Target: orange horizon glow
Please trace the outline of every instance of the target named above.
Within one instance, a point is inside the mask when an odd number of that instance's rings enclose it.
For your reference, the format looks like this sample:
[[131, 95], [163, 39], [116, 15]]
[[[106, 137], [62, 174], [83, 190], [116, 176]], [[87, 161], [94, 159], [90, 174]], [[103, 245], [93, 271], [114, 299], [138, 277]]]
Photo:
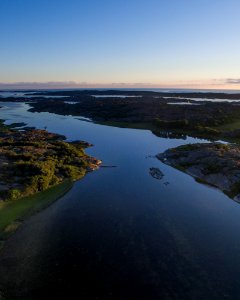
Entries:
[[228, 79], [218, 79], [220, 80], [213, 79], [215, 80], [181, 81], [170, 82], [154, 83], [141, 83], [131, 82], [109, 83], [106, 82], [102, 83], [85, 82], [69, 81], [51, 81], [43, 82], [39, 81], [33, 82], [0, 82], [0, 89], [4, 90], [5, 89], [48, 89], [85, 88], [105, 88], [109, 89], [114, 88], [121, 88], [128, 89], [126, 88], [153, 89], [157, 88], [166, 89], [197, 89], [226, 90], [240, 90], [240, 81], [239, 79], [231, 79], [234, 81], [239, 81], [239, 83], [227, 83]]

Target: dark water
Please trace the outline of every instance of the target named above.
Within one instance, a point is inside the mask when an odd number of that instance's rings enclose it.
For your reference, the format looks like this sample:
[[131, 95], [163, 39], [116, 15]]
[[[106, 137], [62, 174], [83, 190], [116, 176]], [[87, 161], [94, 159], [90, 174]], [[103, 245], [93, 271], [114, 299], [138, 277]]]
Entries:
[[[105, 165], [116, 165], [116, 168], [102, 168], [88, 175], [82, 180], [76, 183], [71, 191], [47, 209], [32, 217], [8, 240], [0, 254], [0, 284], [2, 292], [7, 299], [43, 299], [49, 296], [82, 299], [240, 299], [239, 271], [240, 267], [240, 206], [219, 191], [197, 183], [190, 177], [150, 157], [170, 147], [200, 140], [188, 138], [187, 140], [167, 139], [156, 137], [150, 131], [109, 127], [86, 122], [70, 116], [59, 116], [47, 113], [27, 113], [28, 104], [4, 103], [4, 108], [0, 110], [0, 118], [8, 119], [7, 123], [16, 122], [23, 122], [39, 128], [46, 126], [48, 130], [66, 135], [69, 140], [80, 139], [86, 140], [94, 144], [87, 152], [103, 160]], [[148, 174], [150, 167], [157, 167], [165, 174], [162, 180], [156, 180]], [[76, 297], [71, 296], [75, 291]]]

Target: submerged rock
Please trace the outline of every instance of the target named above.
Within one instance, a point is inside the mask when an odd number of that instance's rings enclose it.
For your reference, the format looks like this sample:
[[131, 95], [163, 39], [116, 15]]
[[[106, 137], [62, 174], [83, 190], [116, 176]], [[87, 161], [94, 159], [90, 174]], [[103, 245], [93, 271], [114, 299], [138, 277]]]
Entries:
[[157, 168], [151, 167], [149, 170], [149, 174], [154, 178], [160, 180], [164, 177], [164, 174], [159, 170], [161, 169]]

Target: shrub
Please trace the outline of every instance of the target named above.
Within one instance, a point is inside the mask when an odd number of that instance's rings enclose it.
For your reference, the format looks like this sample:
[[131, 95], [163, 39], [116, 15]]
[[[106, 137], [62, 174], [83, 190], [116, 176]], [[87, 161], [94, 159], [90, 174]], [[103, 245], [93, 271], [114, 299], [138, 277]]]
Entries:
[[189, 121], [187, 119], [179, 120], [167, 120], [155, 119], [154, 124], [156, 126], [161, 128], [170, 129], [172, 128], [177, 129], [189, 127]]
[[17, 189], [12, 189], [8, 191], [7, 194], [7, 200], [15, 200], [21, 197], [21, 192]]

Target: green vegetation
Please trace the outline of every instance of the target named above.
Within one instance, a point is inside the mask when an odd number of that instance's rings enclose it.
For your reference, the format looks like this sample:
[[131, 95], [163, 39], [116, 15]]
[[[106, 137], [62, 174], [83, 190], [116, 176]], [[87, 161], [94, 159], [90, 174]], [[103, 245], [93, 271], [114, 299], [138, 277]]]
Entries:
[[196, 133], [202, 134], [211, 135], [215, 136], [220, 135], [221, 132], [218, 130], [214, 128], [206, 126], [202, 126], [198, 125], [194, 127], [193, 130], [197, 132]]
[[177, 164], [173, 166], [175, 167], [175, 168], [179, 170], [184, 172], [188, 166], [184, 165]]
[[8, 126], [4, 124], [4, 120], [0, 120], [0, 132], [8, 132], [9, 130], [9, 126]]
[[184, 130], [185, 133], [188, 133], [192, 135], [204, 136], [208, 137], [219, 136], [221, 135], [221, 130], [211, 127], [203, 125], [199, 123], [193, 123], [186, 119], [180, 120], [169, 120], [171, 121], [166, 120], [154, 119], [153, 124], [157, 127], [161, 129], [169, 130], [170, 129], [175, 131]]
[[38, 192], [46, 190], [50, 187], [60, 183], [69, 177], [72, 181], [79, 179], [85, 175], [87, 169], [91, 169], [98, 161], [88, 156], [84, 152], [83, 147], [81, 142], [68, 143], [61, 140], [56, 140], [56, 136], [50, 135], [46, 132], [38, 130], [23, 132], [11, 132], [5, 137], [0, 137], [0, 182], [1, 186], [0, 195], [0, 200], [7, 201], [13, 200], [28, 196]]
[[195, 144], [188, 144], [180, 146], [177, 148], [173, 148], [169, 149], [173, 152], [174, 150], [175, 152], [180, 151], [191, 151], [197, 148]]
[[122, 128], [128, 128], [137, 129], [150, 130], [156, 135], [160, 137], [175, 138], [183, 138], [183, 136], [190, 136], [198, 138], [208, 139], [212, 141], [219, 139], [232, 143], [240, 144], [240, 121], [236, 121], [219, 125], [207, 126], [198, 124], [192, 125], [187, 120], [171, 121], [165, 121], [156, 119], [151, 122], [133, 122], [111, 121], [102, 121], [96, 123], [108, 126], [112, 126]]
[[195, 181], [199, 183], [213, 187], [218, 187], [216, 186], [212, 184], [211, 184], [202, 178], [196, 177], [194, 177]]
[[229, 144], [226, 144], [216, 143], [214, 144], [213, 144], [216, 149], [226, 151], [230, 150], [230, 148], [231, 148]]
[[177, 129], [184, 128], [188, 128], [189, 126], [189, 121], [185, 119], [181, 120], [162, 120], [157, 118], [157, 119], [154, 120], [153, 123], [155, 126], [166, 129], [179, 128]]
[[67, 180], [62, 183], [53, 187], [52, 187], [47, 190], [28, 197], [23, 198], [20, 200], [15, 199], [14, 201], [5, 201], [0, 204], [0, 238], [2, 239], [6, 238], [10, 234], [17, 229], [17, 228], [21, 223], [21, 221], [35, 213], [45, 208], [62, 196], [71, 189], [72, 185], [72, 180]]
[[[157, 94], [149, 93], [140, 93], [142, 97], [132, 98], [116, 98], [116, 97], [100, 99], [93, 97], [89, 98], [89, 93], [84, 92], [77, 97], [79, 103], [72, 105], [68, 104], [63, 101], [55, 101], [51, 99], [47, 99], [31, 103], [31, 111], [46, 111], [63, 115], [68, 114], [72, 114], [87, 117], [100, 124], [125, 128], [146, 129], [151, 130], [155, 135], [170, 138], [181, 138], [185, 135], [212, 140], [220, 139], [231, 142], [240, 142], [240, 106], [233, 103], [221, 102], [202, 102], [197, 105], [170, 105], [167, 103], [174, 101], [178, 103], [180, 99], [174, 98], [182, 94], [174, 94], [172, 99], [164, 99], [160, 97], [156, 98]], [[222, 99], [239, 99], [237, 95], [211, 94], [205, 93], [204, 95], [197, 94], [194, 96], [207, 98], [218, 97]]]
[[237, 182], [232, 186], [231, 191], [225, 191], [223, 192], [229, 196], [229, 197], [233, 198], [237, 195], [239, 194], [240, 190], [240, 182]]
[[233, 130], [240, 129], [240, 120], [237, 120], [230, 122], [223, 125], [220, 125], [216, 127], [216, 129], [221, 130], [227, 130], [229, 131]]
[[4, 239], [11, 233], [17, 229], [23, 219], [44, 208], [60, 197], [72, 187], [73, 181], [77, 180], [83, 177], [86, 173], [98, 167], [100, 161], [85, 154], [84, 150], [89, 144], [85, 142], [77, 141], [70, 143], [63, 141], [64, 137], [59, 135], [50, 133], [44, 130], [36, 130], [18, 131], [14, 130], [0, 122], [0, 223], [0, 239]]
[[97, 122], [97, 124], [109, 126], [123, 128], [139, 129], [148, 130], [153, 130], [157, 128], [153, 123], [149, 122], [131, 122], [113, 121], [100, 121], [102, 122]]

